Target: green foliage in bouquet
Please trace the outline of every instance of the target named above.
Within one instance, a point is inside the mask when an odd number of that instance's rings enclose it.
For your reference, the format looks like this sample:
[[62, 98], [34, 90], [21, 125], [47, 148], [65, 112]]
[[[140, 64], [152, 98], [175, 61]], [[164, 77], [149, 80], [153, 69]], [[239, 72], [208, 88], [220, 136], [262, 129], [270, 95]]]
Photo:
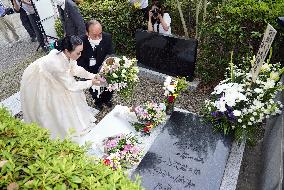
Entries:
[[67, 189], [126, 189], [141, 189], [138, 181], [133, 182], [124, 175], [122, 171], [113, 171], [108, 167], [104, 166], [102, 162], [93, 157], [89, 157], [85, 154], [86, 148], [82, 148], [68, 140], [61, 141], [59, 140], [51, 140], [47, 130], [39, 127], [34, 124], [25, 124], [19, 120], [14, 118], [4, 109], [0, 107], [0, 189], [45, 189], [49, 190], [54, 189], [62, 190]]
[[172, 77], [168, 76], [165, 81], [163, 89], [165, 90], [164, 94], [166, 98], [165, 99], [165, 104], [173, 103], [179, 95], [182, 92], [186, 91], [188, 88], [188, 82], [187, 82], [185, 77], [177, 77], [176, 79], [172, 79]]
[[[265, 63], [261, 68], [261, 70], [255, 82], [252, 82], [252, 75], [249, 69], [241, 69], [231, 63], [231, 67], [227, 69], [228, 73], [225, 80], [221, 81], [214, 89], [209, 100], [206, 101], [203, 112], [204, 116], [212, 123], [217, 130], [227, 135], [234, 134], [235, 139], [240, 141], [245, 139], [252, 143], [253, 141], [257, 127], [261, 126], [264, 120], [274, 115], [281, 113], [281, 108], [283, 107], [280, 101], [275, 101], [276, 94], [284, 89], [280, 81], [280, 77], [284, 71], [281, 67], [279, 63], [273, 64]], [[255, 56], [251, 59], [245, 59], [243, 63], [247, 65], [249, 64], [253, 65], [255, 62]]]

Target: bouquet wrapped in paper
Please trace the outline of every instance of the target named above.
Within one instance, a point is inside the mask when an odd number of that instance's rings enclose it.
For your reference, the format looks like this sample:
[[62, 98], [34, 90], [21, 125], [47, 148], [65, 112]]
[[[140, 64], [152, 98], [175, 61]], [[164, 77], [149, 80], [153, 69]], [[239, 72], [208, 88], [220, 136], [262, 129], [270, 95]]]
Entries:
[[105, 79], [107, 83], [106, 87], [108, 91], [118, 91], [120, 95], [126, 98], [132, 95], [133, 90], [139, 79], [138, 78], [138, 73], [139, 71], [137, 65], [136, 67], [137, 60], [135, 59], [129, 59], [124, 56], [122, 57], [110, 57], [105, 60], [101, 68], [99, 73], [101, 77]]
[[109, 166], [115, 170], [116, 169], [125, 168], [129, 168], [134, 165], [139, 163], [141, 159], [142, 155], [142, 150], [138, 146], [138, 139], [134, 136], [130, 134], [124, 135], [126, 134], [120, 134], [104, 139], [103, 144], [105, 150], [105, 154], [106, 154], [103, 158], [103, 163], [108, 166]]
[[138, 122], [136, 122], [132, 124], [137, 132], [138, 131], [139, 131], [145, 134], [150, 134], [152, 129], [162, 123], [165, 122], [166, 118], [165, 108], [164, 104], [159, 104], [152, 102], [147, 102], [144, 104], [133, 108], [134, 113], [135, 112]]

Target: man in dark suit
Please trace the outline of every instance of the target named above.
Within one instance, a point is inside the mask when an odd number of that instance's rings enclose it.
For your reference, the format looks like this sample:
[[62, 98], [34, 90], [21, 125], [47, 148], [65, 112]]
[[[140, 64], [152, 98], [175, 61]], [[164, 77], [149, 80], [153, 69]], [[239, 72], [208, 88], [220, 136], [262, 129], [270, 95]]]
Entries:
[[[77, 61], [78, 65], [82, 66], [88, 71], [97, 74], [103, 62], [108, 55], [114, 54], [114, 52], [111, 35], [108, 33], [102, 32], [102, 26], [97, 20], [92, 20], [86, 23], [86, 27], [87, 35], [81, 36], [83, 43], [83, 51], [81, 52], [81, 56]], [[89, 90], [92, 95], [93, 99], [95, 99], [96, 108], [100, 110], [102, 109], [104, 104], [109, 107], [113, 106], [112, 105], [111, 100], [112, 96], [112, 92], [106, 91], [102, 92], [99, 97], [97, 97], [98, 91]]]
[[56, 2], [58, 9], [64, 32], [64, 34], [65, 36], [70, 35], [75, 35], [79, 36], [81, 35], [85, 35], [86, 32], [85, 27], [84, 21], [82, 16], [75, 2], [71, 0], [57, 0], [54, 2]]

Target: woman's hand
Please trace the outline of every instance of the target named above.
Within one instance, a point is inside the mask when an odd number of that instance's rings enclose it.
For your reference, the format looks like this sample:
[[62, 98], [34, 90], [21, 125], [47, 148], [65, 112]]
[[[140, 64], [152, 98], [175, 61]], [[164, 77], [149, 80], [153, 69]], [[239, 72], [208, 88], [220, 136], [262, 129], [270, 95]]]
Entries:
[[106, 86], [107, 84], [107, 82], [105, 78], [97, 74], [96, 74], [94, 78], [92, 80], [93, 85], [98, 86]]
[[99, 86], [100, 86], [101, 82], [98, 78], [93, 78], [92, 81], [92, 85]]

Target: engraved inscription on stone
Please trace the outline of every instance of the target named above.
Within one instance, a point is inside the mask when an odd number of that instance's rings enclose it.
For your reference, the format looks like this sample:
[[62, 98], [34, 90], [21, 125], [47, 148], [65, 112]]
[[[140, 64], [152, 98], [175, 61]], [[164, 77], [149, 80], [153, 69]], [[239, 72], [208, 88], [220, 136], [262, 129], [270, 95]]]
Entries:
[[154, 190], [173, 190], [192, 189], [201, 190], [218, 189], [221, 183], [222, 178], [231, 144], [230, 139], [226, 139], [220, 135], [216, 134], [212, 132], [211, 126], [207, 126], [197, 117], [191, 114], [187, 114], [179, 112], [174, 112], [167, 124], [165, 126], [162, 132], [157, 138], [135, 171], [133, 177], [137, 174], [141, 175], [142, 185], [145, 189]]

